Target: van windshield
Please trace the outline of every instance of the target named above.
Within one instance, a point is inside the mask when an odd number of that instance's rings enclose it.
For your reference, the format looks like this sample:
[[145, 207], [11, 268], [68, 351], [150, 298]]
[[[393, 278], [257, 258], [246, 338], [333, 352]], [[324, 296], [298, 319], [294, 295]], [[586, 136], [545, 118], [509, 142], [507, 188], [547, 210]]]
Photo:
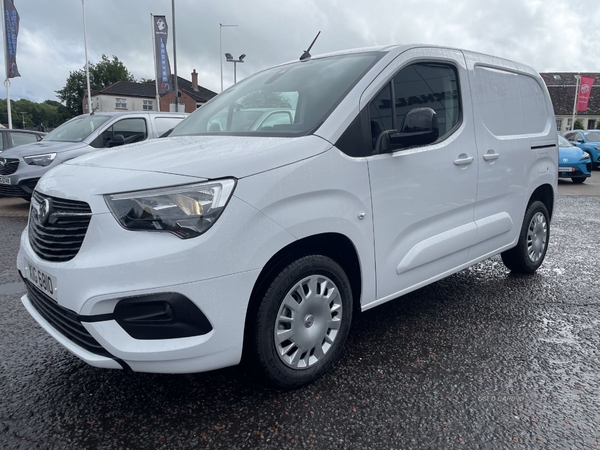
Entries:
[[169, 136], [200, 135], [226, 135], [290, 137], [304, 135], [313, 131], [321, 124], [352, 88], [384, 53], [371, 52], [336, 56], [288, 64], [261, 72], [231, 87], [202, 107], [176, 127]]
[[48, 134], [42, 139], [46, 141], [80, 142], [87, 138], [91, 133], [98, 129], [101, 125], [111, 118], [107, 116], [86, 115], [88, 116], [78, 116], [58, 127]]

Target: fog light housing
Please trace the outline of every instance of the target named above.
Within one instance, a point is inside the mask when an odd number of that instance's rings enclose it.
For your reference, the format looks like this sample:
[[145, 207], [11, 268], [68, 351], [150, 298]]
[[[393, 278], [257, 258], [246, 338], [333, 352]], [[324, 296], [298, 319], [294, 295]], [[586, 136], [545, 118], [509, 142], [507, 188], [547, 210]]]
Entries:
[[136, 339], [148, 340], [181, 338], [204, 335], [210, 332], [213, 328], [208, 319], [196, 305], [189, 298], [177, 293], [161, 293], [121, 299], [117, 304], [114, 311], [113, 318], [130, 336]]

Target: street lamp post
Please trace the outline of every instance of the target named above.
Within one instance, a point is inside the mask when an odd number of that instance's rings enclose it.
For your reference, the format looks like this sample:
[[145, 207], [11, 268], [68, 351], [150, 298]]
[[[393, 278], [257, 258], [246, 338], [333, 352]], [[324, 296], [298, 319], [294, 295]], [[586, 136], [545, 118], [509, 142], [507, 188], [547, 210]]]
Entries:
[[229, 53], [225, 53], [226, 58], [227, 62], [232, 62], [234, 65], [234, 83], [235, 85], [237, 81], [236, 78], [236, 64], [238, 63], [242, 63], [245, 61], [243, 61], [246, 56], [245, 54], [240, 55], [238, 60], [233, 59], [233, 56]]
[[222, 27], [236, 27], [239, 25], [231, 24], [225, 24], [219, 23], [220, 27], [219, 32], [220, 30], [219, 42], [220, 46], [219, 53], [220, 64], [221, 78], [221, 93], [223, 90], [223, 75], [222, 54]]

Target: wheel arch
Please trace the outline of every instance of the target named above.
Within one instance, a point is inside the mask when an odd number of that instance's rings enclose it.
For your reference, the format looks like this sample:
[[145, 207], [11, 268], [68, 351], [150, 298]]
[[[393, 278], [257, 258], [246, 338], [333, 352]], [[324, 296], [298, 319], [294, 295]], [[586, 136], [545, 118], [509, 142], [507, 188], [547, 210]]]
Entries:
[[541, 201], [545, 205], [551, 220], [553, 213], [554, 203], [555, 197], [554, 190], [550, 184], [544, 184], [535, 189], [530, 198], [527, 205], [529, 205], [535, 201]]
[[329, 257], [338, 263], [346, 273], [351, 285], [353, 300], [353, 312], [355, 318], [360, 312], [361, 297], [362, 291], [362, 272], [358, 253], [354, 244], [347, 236], [339, 233], [321, 233], [323, 234], [312, 235], [295, 241], [284, 247], [271, 257], [261, 271], [253, 287], [246, 314], [244, 332], [244, 354], [248, 349], [248, 344], [253, 332], [253, 319], [256, 315], [262, 299], [269, 285], [270, 280], [286, 266], [294, 260], [306, 255], [317, 254]]

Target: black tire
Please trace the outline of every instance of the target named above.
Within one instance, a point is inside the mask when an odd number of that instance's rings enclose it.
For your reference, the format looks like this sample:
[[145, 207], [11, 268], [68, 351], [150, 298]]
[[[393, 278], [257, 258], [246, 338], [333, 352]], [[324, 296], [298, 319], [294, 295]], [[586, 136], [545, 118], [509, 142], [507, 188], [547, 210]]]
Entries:
[[571, 179], [574, 184], [581, 184], [585, 182], [586, 178], [587, 177], [572, 177]]
[[550, 236], [550, 224], [549, 215], [546, 207], [541, 201], [534, 201], [527, 208], [523, 221], [522, 227], [516, 247], [502, 253], [501, 255], [503, 262], [507, 268], [516, 273], [528, 274], [532, 274], [539, 268], [543, 261], [547, 250]]
[[[295, 260], [274, 276], [267, 289], [256, 314], [253, 330], [254, 357], [260, 369], [274, 385], [284, 389], [293, 389], [312, 382], [330, 370], [338, 359], [350, 329], [353, 303], [351, 286], [347, 276], [341, 266], [331, 259], [322, 255], [308, 255]], [[282, 337], [276, 338], [276, 328]], [[297, 311], [290, 309], [287, 305], [293, 306]], [[308, 283], [314, 287], [309, 289]], [[300, 289], [304, 295], [299, 295]]]

